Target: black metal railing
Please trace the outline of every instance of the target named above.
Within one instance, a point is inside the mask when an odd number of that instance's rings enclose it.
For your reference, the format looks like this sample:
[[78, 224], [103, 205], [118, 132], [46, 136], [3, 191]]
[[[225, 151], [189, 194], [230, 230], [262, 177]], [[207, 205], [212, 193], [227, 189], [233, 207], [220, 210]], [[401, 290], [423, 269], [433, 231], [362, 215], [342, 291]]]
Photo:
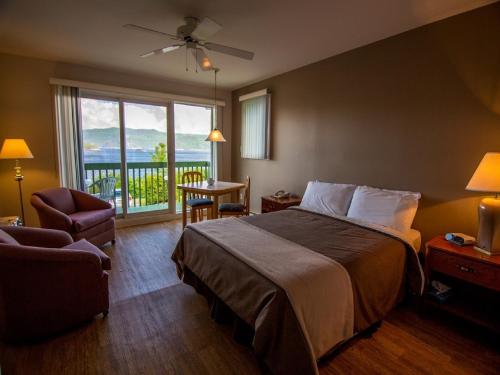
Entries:
[[[168, 180], [168, 162], [131, 162], [126, 164], [126, 170], [128, 178], [128, 195], [129, 207], [139, 207], [167, 203], [169, 187]], [[101, 179], [110, 176], [115, 177], [117, 181], [115, 189], [115, 194], [120, 202], [122, 198], [121, 163], [85, 163], [84, 166], [87, 186], [90, 193], [94, 194], [98, 193], [96, 182]], [[175, 185], [181, 183], [183, 173], [190, 171], [200, 171], [205, 179], [211, 176], [210, 162], [206, 161], [175, 162]], [[180, 195], [176, 190], [176, 202], [180, 202]]]

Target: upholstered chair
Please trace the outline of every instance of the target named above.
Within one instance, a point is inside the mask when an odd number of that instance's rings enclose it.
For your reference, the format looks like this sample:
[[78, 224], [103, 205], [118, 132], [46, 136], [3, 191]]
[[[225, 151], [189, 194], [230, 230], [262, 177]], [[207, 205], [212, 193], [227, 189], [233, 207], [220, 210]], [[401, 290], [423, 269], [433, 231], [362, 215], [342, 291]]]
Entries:
[[68, 233], [56, 230], [20, 227], [0, 227], [0, 340], [12, 342], [24, 342], [38, 340], [61, 332], [91, 320], [100, 313], [107, 314], [109, 308], [108, 275], [105, 271], [111, 268], [110, 258], [99, 249], [85, 240], [75, 242]]
[[38, 213], [40, 223], [42, 228], [63, 230], [71, 235], [74, 240], [86, 239], [95, 245], [100, 246], [110, 241], [114, 244], [115, 238], [115, 210], [110, 203], [102, 200], [87, 193], [71, 189], [63, 188], [52, 188], [33, 193], [31, 199], [31, 203]]

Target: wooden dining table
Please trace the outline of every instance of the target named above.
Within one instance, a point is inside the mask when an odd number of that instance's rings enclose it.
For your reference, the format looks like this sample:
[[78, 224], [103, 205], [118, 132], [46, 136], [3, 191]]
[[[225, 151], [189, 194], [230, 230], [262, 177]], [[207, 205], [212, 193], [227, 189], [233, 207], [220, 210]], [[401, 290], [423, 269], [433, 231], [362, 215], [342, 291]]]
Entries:
[[178, 184], [177, 188], [182, 190], [182, 219], [183, 229], [187, 223], [187, 207], [186, 202], [188, 193], [198, 194], [207, 196], [211, 198], [213, 202], [212, 215], [212, 219], [216, 219], [218, 217], [219, 197], [228, 194], [233, 194], [232, 201], [234, 202], [238, 201], [239, 193], [240, 189], [245, 187], [245, 183], [240, 183], [220, 181], [216, 181], [211, 185], [206, 181], [192, 183]]

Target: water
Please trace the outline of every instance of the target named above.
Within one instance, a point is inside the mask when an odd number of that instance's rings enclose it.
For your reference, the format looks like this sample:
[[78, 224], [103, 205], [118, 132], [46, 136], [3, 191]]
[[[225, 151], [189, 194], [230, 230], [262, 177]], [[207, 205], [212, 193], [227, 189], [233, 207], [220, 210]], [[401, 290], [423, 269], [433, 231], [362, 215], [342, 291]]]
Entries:
[[[101, 149], [89, 150], [84, 150], [84, 163], [115, 163], [120, 162], [120, 150], [116, 148], [99, 148]], [[175, 158], [177, 162], [190, 161], [211, 161], [211, 154], [209, 150], [205, 151], [195, 150], [176, 150], [175, 154]], [[155, 150], [135, 149], [127, 150], [127, 162], [150, 162], [153, 154]]]

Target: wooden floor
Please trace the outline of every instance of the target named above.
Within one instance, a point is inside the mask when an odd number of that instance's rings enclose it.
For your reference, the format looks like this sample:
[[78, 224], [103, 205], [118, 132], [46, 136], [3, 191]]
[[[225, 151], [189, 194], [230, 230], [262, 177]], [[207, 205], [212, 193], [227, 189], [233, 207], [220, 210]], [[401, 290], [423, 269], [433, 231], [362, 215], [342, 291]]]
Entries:
[[[181, 232], [180, 222], [157, 224], [119, 230], [116, 246], [105, 250], [111, 256], [113, 268], [110, 274], [111, 309], [108, 318], [98, 317], [91, 323], [58, 337], [31, 346], [8, 346], [0, 344], [1, 375], [35, 375], [124, 374], [257, 374], [258, 370], [252, 351], [234, 342], [227, 327], [216, 324], [210, 319], [206, 302], [189, 287], [179, 282], [169, 256]], [[431, 316], [421, 320], [410, 307], [399, 307], [389, 315], [380, 328], [372, 337], [356, 339], [338, 354], [320, 365], [320, 374], [500, 374], [499, 338], [486, 335], [475, 328], [450, 319], [446, 316]]]

